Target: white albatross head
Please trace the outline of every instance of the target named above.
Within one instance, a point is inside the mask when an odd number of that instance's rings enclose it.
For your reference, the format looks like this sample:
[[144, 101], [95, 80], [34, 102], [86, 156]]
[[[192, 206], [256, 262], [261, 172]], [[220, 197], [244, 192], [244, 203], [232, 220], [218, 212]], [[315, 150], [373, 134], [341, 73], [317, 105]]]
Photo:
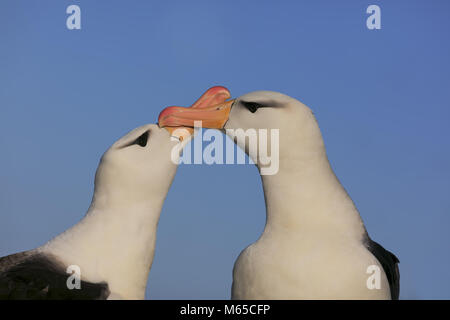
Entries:
[[[160, 117], [159, 122], [160, 126], [194, 126], [194, 121], [202, 121], [203, 128], [212, 128], [224, 130], [230, 137], [236, 138], [229, 133], [240, 129], [245, 132], [253, 128], [257, 135], [257, 141], [261, 141], [259, 136], [262, 129], [266, 129], [268, 138], [272, 129], [279, 129], [279, 156], [280, 166], [290, 166], [290, 160], [294, 160], [298, 169], [298, 161], [303, 162], [315, 161], [320, 158], [326, 160], [326, 154], [322, 137], [317, 122], [311, 109], [296, 99], [281, 93], [272, 91], [256, 91], [241, 96], [233, 100], [226, 101], [201, 110], [181, 108], [166, 109], [161, 113], [165, 117]], [[257, 164], [261, 163], [249, 151], [249, 144], [244, 140], [240, 140], [234, 141], [249, 154]], [[271, 151], [273, 142], [269, 137], [267, 141], [267, 150]]]
[[97, 207], [102, 204], [110, 206], [127, 206], [134, 204], [146, 203], [152, 199], [164, 199], [169, 189], [177, 169], [177, 165], [172, 160], [173, 148], [182, 149], [191, 140], [187, 137], [181, 141], [170, 135], [169, 131], [153, 123], [136, 128], [117, 141], [105, 152], [101, 159], [96, 173], [95, 182], [94, 202]]

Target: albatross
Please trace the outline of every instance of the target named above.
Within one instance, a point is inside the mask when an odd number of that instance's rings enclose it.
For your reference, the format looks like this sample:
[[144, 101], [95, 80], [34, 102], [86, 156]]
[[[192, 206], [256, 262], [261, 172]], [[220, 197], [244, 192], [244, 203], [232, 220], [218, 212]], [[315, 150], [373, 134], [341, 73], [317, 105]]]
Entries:
[[[95, 188], [91, 204], [84, 218], [71, 228], [36, 249], [10, 255], [0, 258], [0, 299], [144, 299], [148, 275], [153, 261], [157, 227], [162, 206], [176, 172], [179, 156], [182, 149], [188, 142], [194, 131], [189, 128], [161, 128], [155, 124], [148, 124], [135, 129], [127, 134], [112, 145], [102, 157], [95, 176]], [[190, 107], [200, 109], [223, 101], [229, 98], [228, 91], [218, 87], [209, 90]], [[78, 272], [79, 286], [67, 285], [75, 278], [70, 278], [74, 271]]]
[[[311, 109], [292, 97], [274, 91], [258, 91], [199, 110], [174, 107], [164, 109], [159, 116], [159, 126], [193, 126], [194, 121], [202, 121], [203, 128], [215, 128], [230, 132], [226, 129], [279, 129], [279, 171], [272, 175], [261, 175], [266, 207], [266, 225], [260, 238], [242, 251], [235, 263], [233, 271], [232, 299], [399, 299], [399, 273], [397, 257], [370, 238], [356, 207], [331, 168], [318, 124]], [[249, 150], [244, 139], [234, 140], [249, 155]], [[258, 155], [250, 154], [261, 173], [262, 165]], [[373, 285], [371, 276], [378, 277], [378, 285]]]
[[[175, 174], [177, 166], [170, 160], [171, 149], [178, 143], [186, 143], [188, 139], [183, 142], [172, 141], [168, 131], [152, 123], [135, 129], [113, 144], [102, 157], [95, 176], [95, 188], [91, 204], [84, 218], [74, 226], [38, 248], [0, 258], [0, 299], [144, 299], [148, 275], [153, 259], [157, 226], [162, 205]], [[74, 266], [79, 272], [81, 282], [79, 288], [68, 288], [67, 281]]]

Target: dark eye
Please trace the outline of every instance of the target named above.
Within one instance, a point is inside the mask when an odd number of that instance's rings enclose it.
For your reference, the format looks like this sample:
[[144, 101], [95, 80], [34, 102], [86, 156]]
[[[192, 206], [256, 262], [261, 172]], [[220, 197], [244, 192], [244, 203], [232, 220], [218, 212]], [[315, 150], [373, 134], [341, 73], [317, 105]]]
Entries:
[[148, 144], [147, 143], [149, 135], [149, 131], [147, 131], [140, 136], [132, 143], [130, 145], [138, 144], [139, 146], [144, 147]]
[[259, 107], [262, 107], [258, 104], [253, 102], [246, 102], [242, 101], [242, 103], [251, 113], [255, 113]]

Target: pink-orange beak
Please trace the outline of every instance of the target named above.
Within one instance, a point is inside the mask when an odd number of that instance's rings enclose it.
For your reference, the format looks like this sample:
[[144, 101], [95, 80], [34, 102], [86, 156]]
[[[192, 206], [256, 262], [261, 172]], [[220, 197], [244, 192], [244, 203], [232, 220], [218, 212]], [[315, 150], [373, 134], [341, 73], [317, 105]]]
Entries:
[[209, 89], [189, 108], [173, 106], [165, 108], [159, 115], [158, 122], [160, 127], [166, 127], [171, 133], [178, 127], [187, 127], [194, 128], [194, 121], [202, 121], [202, 127], [207, 128], [223, 128], [228, 118], [234, 100], [228, 100], [231, 96], [229, 90], [224, 87], [216, 86]]

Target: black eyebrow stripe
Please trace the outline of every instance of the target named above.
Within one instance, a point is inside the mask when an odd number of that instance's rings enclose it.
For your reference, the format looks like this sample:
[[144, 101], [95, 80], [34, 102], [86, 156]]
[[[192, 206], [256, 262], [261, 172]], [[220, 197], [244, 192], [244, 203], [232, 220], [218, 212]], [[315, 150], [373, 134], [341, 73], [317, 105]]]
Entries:
[[148, 140], [150, 134], [150, 130], [147, 130], [140, 135], [134, 140], [123, 145], [118, 147], [117, 149], [122, 149], [131, 146], [135, 144], [137, 144], [137, 142], [143, 135], [147, 135], [144, 137]]
[[243, 105], [256, 104], [260, 107], [263, 108], [274, 108], [283, 107], [283, 105], [273, 100], [261, 102], [255, 101], [248, 101], [240, 100], [239, 102], [243, 104]]

